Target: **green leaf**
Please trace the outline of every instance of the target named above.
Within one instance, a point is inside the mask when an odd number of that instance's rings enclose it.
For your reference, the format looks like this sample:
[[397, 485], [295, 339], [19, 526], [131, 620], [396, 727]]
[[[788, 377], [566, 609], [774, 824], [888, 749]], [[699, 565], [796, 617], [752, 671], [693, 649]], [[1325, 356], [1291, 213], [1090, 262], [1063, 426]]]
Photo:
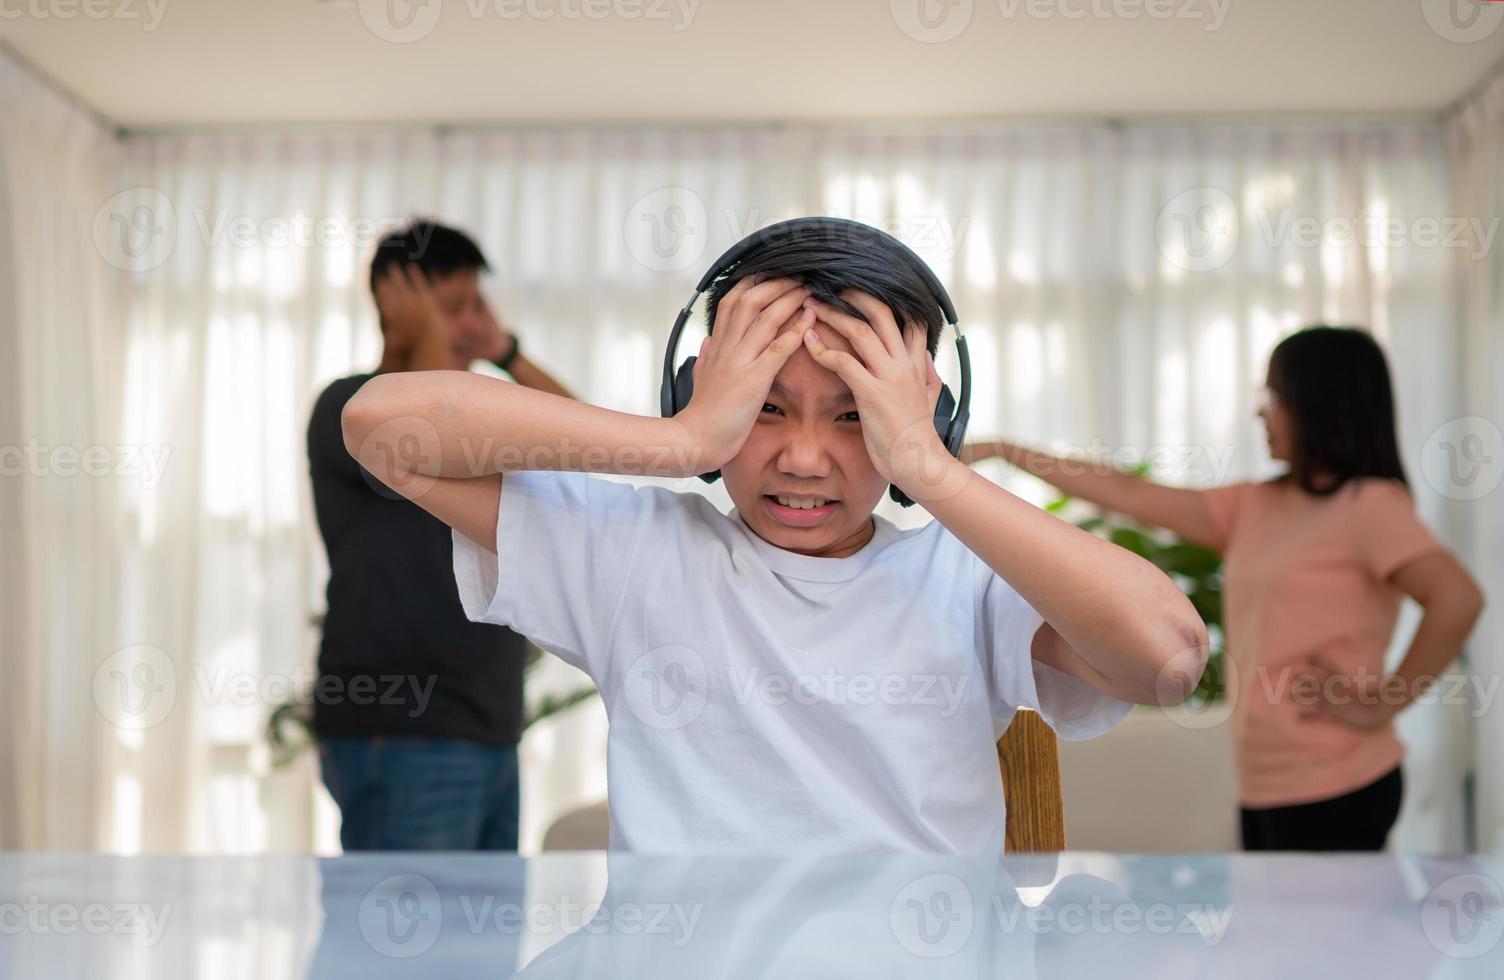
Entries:
[[1189, 593], [1189, 598], [1204, 622], [1208, 624], [1222, 626], [1222, 595], [1219, 589], [1202, 587]]
[[1113, 529], [1108, 537], [1110, 541], [1152, 561], [1160, 547], [1147, 534], [1135, 528], [1120, 526]]
[[1221, 565], [1221, 559], [1215, 552], [1198, 545], [1182, 542], [1177, 542], [1163, 548], [1161, 552], [1161, 568], [1195, 579], [1203, 579], [1216, 573]]

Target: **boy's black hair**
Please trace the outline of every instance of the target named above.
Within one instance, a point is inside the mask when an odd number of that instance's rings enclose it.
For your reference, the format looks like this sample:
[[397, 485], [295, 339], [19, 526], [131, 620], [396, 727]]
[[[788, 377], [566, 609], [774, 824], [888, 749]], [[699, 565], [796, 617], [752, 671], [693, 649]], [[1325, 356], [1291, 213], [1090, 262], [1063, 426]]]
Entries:
[[901, 331], [909, 321], [919, 324], [926, 330], [926, 347], [932, 357], [936, 352], [944, 319], [939, 302], [914, 264], [913, 258], [884, 234], [857, 229], [825, 227], [812, 232], [768, 238], [713, 282], [707, 291], [706, 323], [712, 333], [717, 307], [727, 292], [741, 280], [752, 275], [759, 279], [789, 277], [811, 288], [815, 297], [865, 321], [860, 312], [840, 298], [840, 292], [851, 288], [872, 296], [890, 308]]
[[370, 267], [369, 284], [374, 295], [377, 281], [392, 265], [414, 264], [431, 280], [460, 271], [472, 269], [487, 271], [489, 266], [479, 246], [465, 233], [426, 219], [417, 219], [406, 226], [392, 230], [379, 241]]
[[[1390, 374], [1383, 351], [1370, 334], [1360, 328], [1317, 325], [1293, 333], [1278, 344], [1270, 356], [1268, 386], [1291, 413], [1294, 426], [1291, 471], [1300, 487], [1310, 494], [1327, 495], [1335, 492], [1350, 479], [1364, 476], [1393, 479], [1408, 486], [1399, 452]], [[1331, 474], [1335, 481], [1317, 484], [1319, 474]]]

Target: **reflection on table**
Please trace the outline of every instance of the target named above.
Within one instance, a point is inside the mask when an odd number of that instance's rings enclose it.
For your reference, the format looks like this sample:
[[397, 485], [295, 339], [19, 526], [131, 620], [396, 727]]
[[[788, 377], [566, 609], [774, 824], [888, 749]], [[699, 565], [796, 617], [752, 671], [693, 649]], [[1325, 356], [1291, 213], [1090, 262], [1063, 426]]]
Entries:
[[1504, 977], [1504, 867], [1486, 857], [1235, 855], [1127, 856], [1081, 853], [986, 860], [894, 854], [665, 858], [593, 853], [540, 856], [390, 854], [321, 859], [302, 857], [217, 858], [0, 855], [0, 964], [6, 977], [213, 978], [560, 977], [1078, 977]]

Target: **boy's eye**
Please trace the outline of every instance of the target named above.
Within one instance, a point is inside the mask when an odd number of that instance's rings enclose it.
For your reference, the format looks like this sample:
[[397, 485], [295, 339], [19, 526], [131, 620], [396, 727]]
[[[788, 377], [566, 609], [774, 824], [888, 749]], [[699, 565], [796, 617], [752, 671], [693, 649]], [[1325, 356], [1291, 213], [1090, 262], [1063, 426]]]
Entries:
[[774, 413], [780, 410], [775, 406], [770, 403], [765, 403], [763, 406], [763, 411], [766, 412], [771, 409]]
[[841, 421], [849, 421], [856, 422], [860, 421], [858, 415], [858, 411], [852, 411], [843, 414], [840, 418]]

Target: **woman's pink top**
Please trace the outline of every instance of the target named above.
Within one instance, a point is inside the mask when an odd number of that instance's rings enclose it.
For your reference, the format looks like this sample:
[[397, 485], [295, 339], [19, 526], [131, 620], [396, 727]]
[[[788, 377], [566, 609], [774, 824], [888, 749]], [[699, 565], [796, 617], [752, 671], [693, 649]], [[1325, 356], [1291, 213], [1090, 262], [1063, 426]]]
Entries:
[[1442, 547], [1417, 517], [1407, 489], [1396, 480], [1359, 477], [1326, 498], [1308, 494], [1290, 480], [1230, 485], [1203, 493], [1220, 537], [1209, 543], [1224, 555], [1223, 588], [1225, 643], [1233, 667], [1229, 691], [1241, 804], [1253, 808], [1305, 803], [1339, 796], [1373, 782], [1400, 762], [1405, 752], [1390, 724], [1365, 733], [1328, 718], [1302, 719], [1311, 694], [1290, 684], [1318, 651], [1352, 676], [1380, 679], [1403, 593], [1387, 580], [1392, 573], [1417, 557]]

